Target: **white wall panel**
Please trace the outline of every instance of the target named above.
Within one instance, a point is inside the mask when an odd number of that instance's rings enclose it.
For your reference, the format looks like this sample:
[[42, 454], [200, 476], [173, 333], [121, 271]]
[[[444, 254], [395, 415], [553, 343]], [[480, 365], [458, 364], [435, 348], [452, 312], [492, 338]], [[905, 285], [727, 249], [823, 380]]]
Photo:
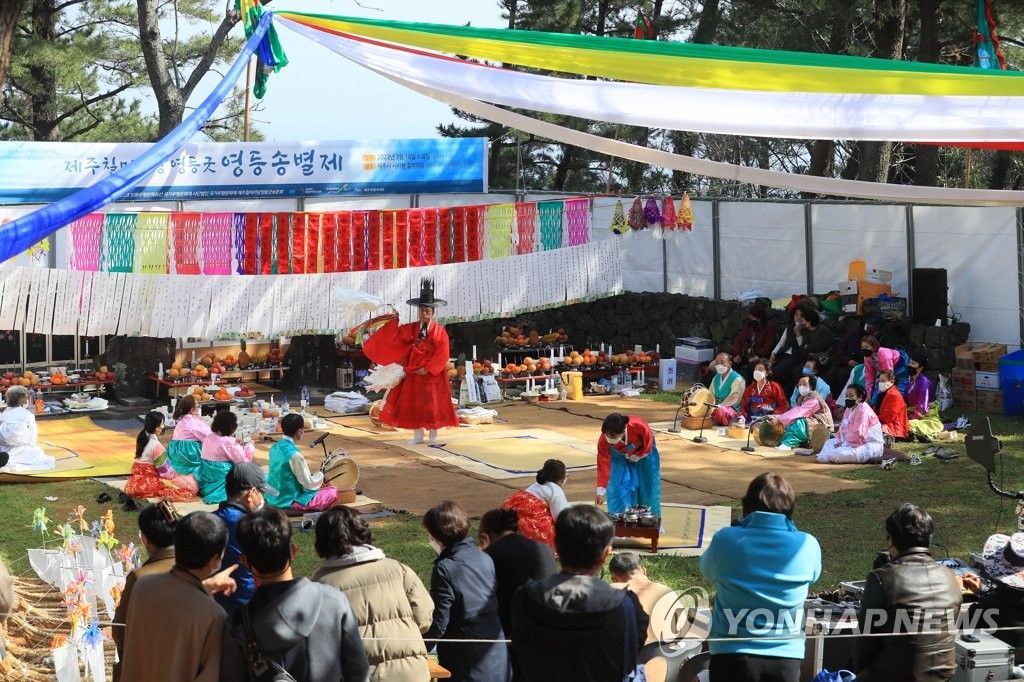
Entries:
[[759, 289], [774, 299], [805, 293], [807, 288], [804, 237], [804, 205], [799, 203], [783, 203], [723, 202], [719, 204], [722, 274], [721, 295], [722, 299], [734, 299], [737, 293], [752, 289]]
[[906, 296], [908, 289], [906, 225], [906, 208], [902, 205], [816, 204], [812, 206], [812, 230], [814, 293], [824, 293], [835, 289], [838, 283], [847, 281], [849, 262], [856, 259], [864, 259], [868, 269], [888, 270], [893, 273], [893, 294]]
[[1018, 277], [1018, 252], [1015, 210], [1008, 208], [914, 207], [915, 255], [917, 268], [945, 268], [948, 274], [949, 300], [953, 312], [971, 324], [971, 340], [1016, 345], [1020, 344]]
[[669, 236], [666, 241], [668, 256], [668, 292], [713, 298], [714, 294], [714, 275], [712, 218], [713, 201], [694, 201], [690, 203], [694, 214], [694, 226], [692, 231], [676, 231]]

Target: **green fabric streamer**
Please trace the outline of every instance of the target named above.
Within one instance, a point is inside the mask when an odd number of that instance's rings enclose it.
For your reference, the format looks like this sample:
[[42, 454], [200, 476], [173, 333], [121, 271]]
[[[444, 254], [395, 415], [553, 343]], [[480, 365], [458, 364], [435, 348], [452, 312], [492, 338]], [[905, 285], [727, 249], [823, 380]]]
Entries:
[[562, 238], [564, 202], [559, 200], [557, 201], [537, 202], [537, 208], [541, 250], [546, 251], [560, 248], [562, 244]]
[[[275, 73], [288, 64], [288, 59], [281, 45], [275, 26], [272, 22], [268, 29], [263, 42], [257, 50], [257, 65], [253, 91], [254, 96], [261, 100], [266, 93], [266, 88], [270, 73]], [[261, 0], [236, 0], [236, 9], [240, 13], [246, 37], [250, 37], [258, 24], [264, 12]], [[269, 48], [269, 54], [274, 62], [272, 67], [264, 66], [263, 55], [265, 48]]]
[[[773, 50], [662, 41], [636, 40], [629, 38], [554, 33], [509, 29], [499, 29], [412, 22], [407, 22], [290, 11], [281, 15], [339, 20], [363, 25], [470, 38], [479, 38], [507, 42], [595, 50], [609, 53], [609, 59], [615, 53], [637, 53], [716, 60], [725, 60], [786, 65], [926, 73], [978, 74], [975, 68], [922, 62], [898, 61], [866, 57]], [[998, 72], [998, 77], [1024, 77], [1024, 72]]]
[[139, 214], [132, 214], [108, 214], [105, 219], [104, 227], [105, 237], [103, 247], [103, 258], [101, 270], [108, 272], [133, 273], [135, 256], [135, 231]]

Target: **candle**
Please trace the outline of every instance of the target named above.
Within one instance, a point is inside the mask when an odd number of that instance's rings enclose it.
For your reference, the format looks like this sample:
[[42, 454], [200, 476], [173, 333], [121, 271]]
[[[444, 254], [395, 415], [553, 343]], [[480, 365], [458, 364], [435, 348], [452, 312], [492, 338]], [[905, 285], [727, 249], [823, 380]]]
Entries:
[[600, 348], [601, 351], [605, 351], [605, 344], [606, 343], [602, 342]]
[[85, 341], [85, 357], [89, 357], [89, 342], [87, 338]]
[[660, 354], [660, 344], [656, 344], [656, 353]]
[[158, 374], [158, 378], [163, 378], [164, 374], [164, 366], [162, 362], [162, 360], [159, 364]]
[[196, 363], [196, 357], [195, 350], [192, 350], [191, 355], [191, 364], [194, 366]]
[[608, 354], [609, 356], [613, 356], [614, 354], [611, 346], [609, 344], [608, 349]]
[[470, 358], [474, 361], [476, 361], [477, 357], [477, 346], [474, 344], [472, 347], [472, 358]]
[[555, 357], [554, 349], [553, 346], [550, 350], [550, 359], [552, 362], [553, 364]]
[[498, 354], [498, 363], [499, 369], [504, 367], [502, 359], [502, 355], [500, 351]]

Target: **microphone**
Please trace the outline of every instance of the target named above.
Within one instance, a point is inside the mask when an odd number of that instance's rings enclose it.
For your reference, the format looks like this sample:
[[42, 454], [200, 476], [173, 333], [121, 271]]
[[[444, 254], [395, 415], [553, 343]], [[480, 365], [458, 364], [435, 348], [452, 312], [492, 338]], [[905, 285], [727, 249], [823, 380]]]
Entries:
[[314, 448], [319, 445], [325, 441], [329, 434], [327, 431], [313, 441], [307, 446], [310, 448]]
[[712, 403], [706, 403], [705, 401], [704, 405], [711, 408], [717, 409], [721, 407], [720, 405]]

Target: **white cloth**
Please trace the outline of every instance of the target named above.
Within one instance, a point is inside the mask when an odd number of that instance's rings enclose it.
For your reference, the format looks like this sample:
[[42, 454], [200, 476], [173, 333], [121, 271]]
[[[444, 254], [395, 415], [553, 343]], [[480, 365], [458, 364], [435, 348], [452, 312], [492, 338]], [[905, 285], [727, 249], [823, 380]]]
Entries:
[[529, 486], [526, 490], [527, 493], [531, 494], [545, 502], [548, 506], [551, 512], [553, 518], [557, 520], [559, 514], [570, 506], [568, 502], [563, 489], [556, 483], [548, 482], [543, 484], [535, 483]]
[[834, 463], [838, 464], [849, 463], [866, 463], [881, 456], [884, 448], [883, 433], [880, 424], [873, 424], [868, 431], [867, 442], [857, 447], [850, 447], [835, 438], [827, 440], [817, 458], [818, 463]]
[[38, 433], [34, 414], [24, 407], [8, 407], [0, 416], [0, 452], [7, 452], [10, 458], [7, 464], [0, 470], [7, 473], [30, 470], [46, 470], [55, 468], [55, 460], [38, 447]]
[[154, 464], [154, 454], [157, 448], [160, 444], [159, 440], [155, 434], [148, 434], [148, 441], [141, 455], [137, 458], [137, 462], [145, 464]]
[[312, 475], [305, 460], [301, 453], [294, 453], [289, 461], [289, 465], [293, 474], [305, 490], [319, 490], [323, 482], [323, 472], [318, 472]]

